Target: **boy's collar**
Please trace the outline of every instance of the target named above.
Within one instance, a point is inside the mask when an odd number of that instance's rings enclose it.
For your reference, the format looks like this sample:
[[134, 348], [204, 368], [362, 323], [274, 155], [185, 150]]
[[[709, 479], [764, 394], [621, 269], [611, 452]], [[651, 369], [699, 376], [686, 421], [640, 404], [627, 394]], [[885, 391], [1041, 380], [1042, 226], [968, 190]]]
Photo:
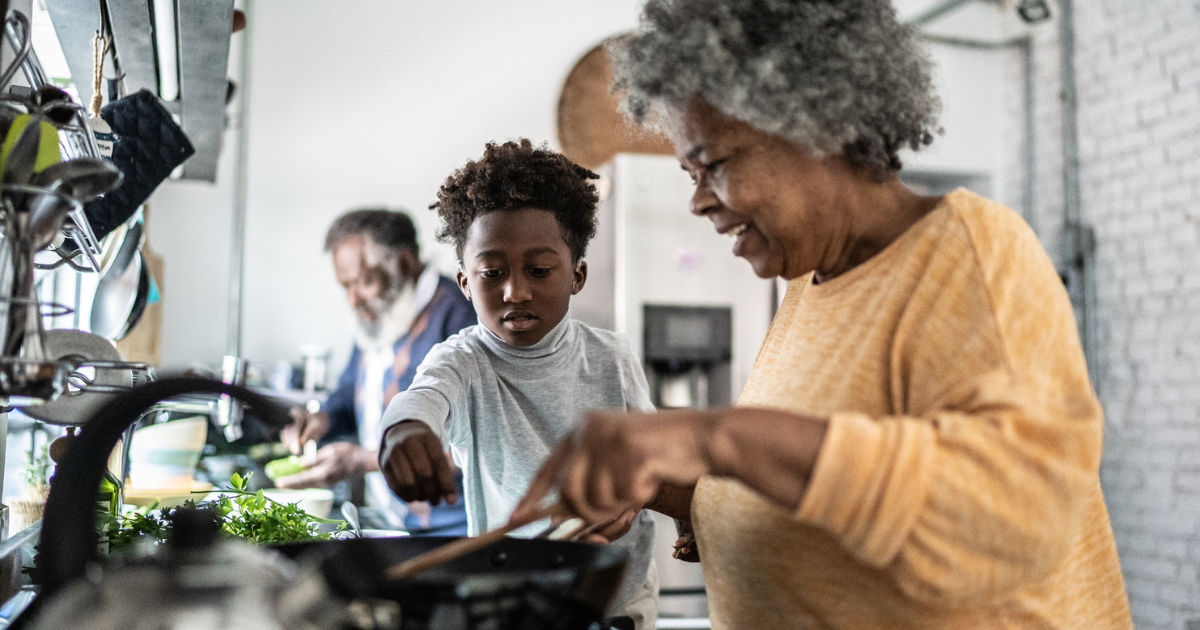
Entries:
[[529, 346], [516, 346], [510, 345], [483, 324], [478, 324], [484, 333], [483, 337], [488, 344], [497, 351], [510, 356], [527, 359], [537, 358], [550, 355], [558, 351], [566, 339], [571, 318], [568, 314], [538, 342]]

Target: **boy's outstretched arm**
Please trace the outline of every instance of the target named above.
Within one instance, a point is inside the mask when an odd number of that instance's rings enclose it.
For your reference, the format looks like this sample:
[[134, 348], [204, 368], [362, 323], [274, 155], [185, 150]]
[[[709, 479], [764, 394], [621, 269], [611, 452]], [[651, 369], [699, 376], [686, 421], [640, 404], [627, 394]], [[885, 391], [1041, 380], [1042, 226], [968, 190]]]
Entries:
[[390, 427], [384, 435], [384, 443], [389, 442], [394, 433], [403, 432], [403, 438], [390, 450], [382, 464], [381, 469], [391, 490], [404, 501], [427, 501], [436, 506], [444, 497], [448, 504], [456, 504], [458, 499], [450, 463], [436, 434], [423, 422], [415, 420], [406, 420]]

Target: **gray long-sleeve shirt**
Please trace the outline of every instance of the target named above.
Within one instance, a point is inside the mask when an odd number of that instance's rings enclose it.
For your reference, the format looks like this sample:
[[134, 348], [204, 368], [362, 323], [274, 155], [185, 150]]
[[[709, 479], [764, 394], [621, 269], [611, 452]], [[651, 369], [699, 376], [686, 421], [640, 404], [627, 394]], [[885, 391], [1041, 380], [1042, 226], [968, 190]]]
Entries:
[[[470, 535], [503, 525], [552, 450], [581, 422], [586, 411], [598, 409], [653, 410], [641, 365], [623, 336], [566, 317], [538, 343], [528, 347], [512, 347], [482, 325], [471, 326], [430, 349], [408, 390], [393, 397], [381, 420], [385, 433], [390, 426], [408, 419], [424, 422], [449, 446], [463, 473]], [[650, 515], [642, 511], [627, 534], [613, 543], [629, 551], [629, 563], [617, 604], [633, 595], [646, 578], [654, 536], [654, 524]], [[393, 447], [411, 432], [395, 431], [381, 446], [381, 460], [385, 460]], [[546, 526], [543, 522], [517, 531], [530, 536]]]

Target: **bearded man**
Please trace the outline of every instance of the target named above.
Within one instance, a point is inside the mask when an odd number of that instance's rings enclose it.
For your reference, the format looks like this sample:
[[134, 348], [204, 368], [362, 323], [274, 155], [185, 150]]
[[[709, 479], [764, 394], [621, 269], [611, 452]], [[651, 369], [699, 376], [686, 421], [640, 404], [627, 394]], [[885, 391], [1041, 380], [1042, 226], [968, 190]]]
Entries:
[[[280, 438], [297, 455], [310, 439], [326, 442], [303, 472], [275, 480], [278, 487], [325, 487], [354, 476], [365, 475], [367, 503], [378, 510], [389, 527], [405, 526], [412, 534], [466, 535], [466, 517], [461, 498], [456, 505], [403, 504], [392, 495], [379, 471], [378, 456], [381, 414], [394, 395], [409, 388], [418, 366], [432, 347], [465, 327], [477, 323], [475, 311], [454, 282], [420, 261], [415, 226], [405, 213], [379, 209], [354, 210], [336, 219], [326, 235], [325, 251], [331, 254], [336, 277], [355, 313], [355, 345], [337, 388], [315, 414], [300, 406], [290, 411], [294, 422], [283, 430]], [[457, 474], [458, 496], [462, 497], [461, 474]]]

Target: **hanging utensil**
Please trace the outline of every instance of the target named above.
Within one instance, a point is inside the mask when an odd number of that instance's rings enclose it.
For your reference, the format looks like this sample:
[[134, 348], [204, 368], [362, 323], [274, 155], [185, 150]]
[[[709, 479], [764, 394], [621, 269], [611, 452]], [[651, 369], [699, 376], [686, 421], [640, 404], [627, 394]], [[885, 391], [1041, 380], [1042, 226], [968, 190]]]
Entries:
[[7, 327], [3, 347], [3, 355], [9, 357], [17, 357], [38, 362], [45, 356], [41, 341], [41, 319], [40, 305], [37, 299], [33, 275], [33, 254], [27, 237], [23, 234], [19, 234], [13, 240], [11, 263], [13, 269], [11, 290], [7, 292], [6, 297], [9, 303]]
[[[73, 209], [82, 205], [78, 200], [62, 192], [52, 189], [40, 189], [32, 186], [27, 188], [33, 195], [25, 228], [25, 235], [33, 252], [40, 251], [52, 242], [61, 228], [65, 217]], [[10, 185], [9, 189], [14, 189], [18, 185]]]
[[7, 194], [3, 195], [5, 235], [0, 251], [5, 255], [0, 289], [0, 320], [4, 334], [0, 359], [0, 396], [4, 397], [6, 404], [17, 406], [37, 404], [54, 399], [65, 391], [70, 365], [47, 359], [43, 344], [41, 307], [36, 295], [33, 274], [33, 253], [29, 238], [20, 223], [28, 218], [27, 213], [18, 213], [13, 208], [12, 201]]
[[58, 233], [67, 214], [73, 210], [80, 209], [83, 204], [115, 188], [121, 182], [122, 174], [114, 166], [102, 160], [87, 158], [81, 158], [51, 165], [33, 176], [32, 181], [35, 186], [45, 189], [30, 202], [30, 212], [27, 229], [34, 251], [39, 251], [51, 242]]
[[113, 339], [114, 341], [122, 339], [130, 333], [140, 320], [148, 304], [151, 282], [149, 268], [140, 251], [136, 253], [138, 269], [140, 269], [138, 285], [133, 305], [123, 327]]
[[11, 285], [3, 288], [3, 295], [9, 302], [7, 323], [3, 345], [3, 355], [10, 357], [21, 357], [37, 360], [42, 358], [40, 340], [34, 338], [29, 349], [33, 356], [25, 357], [26, 343], [25, 336], [31, 319], [41, 323], [33, 279], [33, 249], [27, 233], [28, 214], [25, 205], [29, 194], [26, 186], [33, 174], [39, 155], [42, 133], [41, 118], [26, 115], [17, 118], [0, 148], [0, 161], [3, 165], [3, 197], [6, 203], [5, 237], [12, 242], [10, 263], [12, 267]]
[[32, 42], [29, 21], [20, 11], [15, 11], [5, 22], [4, 27], [10, 34], [9, 40], [13, 47], [16, 54], [15, 58], [0, 76], [0, 90], [6, 89], [12, 79], [24, 63], [32, 51]]
[[142, 240], [143, 225], [140, 221], [130, 226], [113, 262], [98, 284], [94, 295], [90, 321], [90, 328], [92, 332], [109, 339], [116, 339], [124, 330], [136, 301], [141, 279], [141, 260], [137, 253]]
[[117, 168], [108, 161], [92, 158], [78, 158], [48, 166], [32, 178], [35, 185], [62, 191], [84, 203], [91, 201], [98, 197], [115, 189], [122, 183], [123, 175]]

